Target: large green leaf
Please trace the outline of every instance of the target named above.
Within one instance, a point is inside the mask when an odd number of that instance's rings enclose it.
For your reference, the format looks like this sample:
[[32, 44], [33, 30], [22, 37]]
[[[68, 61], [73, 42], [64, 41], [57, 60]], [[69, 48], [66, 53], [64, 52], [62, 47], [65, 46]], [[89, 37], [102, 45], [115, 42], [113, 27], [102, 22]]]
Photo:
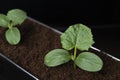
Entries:
[[9, 19], [5, 16], [7, 15], [1, 14], [0, 15], [0, 26], [3, 27], [8, 27], [9, 21]]
[[20, 34], [20, 30], [19, 32], [18, 28], [14, 27], [12, 28], [7, 30], [5, 34], [5, 36], [7, 40], [11, 45], [15, 45], [19, 43], [21, 38]]
[[96, 55], [90, 52], [84, 52], [80, 54], [79, 54], [75, 61], [75, 64], [80, 68], [87, 71], [94, 72], [101, 70], [101, 69], [103, 65], [103, 61]]
[[58, 65], [68, 62], [71, 58], [68, 51], [67, 51], [63, 49], [55, 49], [51, 51], [45, 56], [44, 61], [45, 65], [49, 66], [50, 67], [58, 66]]
[[91, 29], [86, 26], [82, 24], [76, 24], [71, 26], [61, 35], [61, 39], [62, 47], [65, 49], [70, 50], [74, 48], [76, 46], [77, 49], [82, 50], [88, 50], [90, 46], [94, 43], [93, 38], [91, 31]]
[[14, 26], [19, 24], [23, 23], [23, 22], [26, 18], [27, 17], [26, 12], [23, 11], [19, 9], [14, 9], [9, 11], [8, 10], [7, 17], [12, 21], [12, 25], [14, 25]]

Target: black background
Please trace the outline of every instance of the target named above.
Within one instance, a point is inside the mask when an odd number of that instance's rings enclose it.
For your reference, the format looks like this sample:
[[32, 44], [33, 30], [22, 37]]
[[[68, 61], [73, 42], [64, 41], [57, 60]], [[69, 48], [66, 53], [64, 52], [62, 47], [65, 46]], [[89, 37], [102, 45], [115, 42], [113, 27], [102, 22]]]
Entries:
[[61, 24], [71, 24], [80, 22], [88, 25], [88, 24], [92, 25], [91, 24], [95, 25], [95, 24], [99, 25], [100, 24], [119, 24], [120, 15], [120, 6], [118, 1], [114, 0], [81, 0], [28, 0], [0, 0], [0, 12], [3, 13], [7, 13], [8, 10], [15, 8], [19, 8], [25, 10], [28, 14], [31, 17], [48, 24], [56, 24], [54, 23]]
[[27, 12], [29, 16], [52, 27], [56, 28], [62, 31], [64, 31], [69, 25], [77, 23], [82, 23], [89, 26], [91, 28], [92, 28], [93, 33], [95, 42], [97, 42], [92, 46], [94, 46], [119, 58], [120, 58], [120, 50], [120, 35], [119, 37], [120, 31], [120, 5], [119, 1], [115, 0], [0, 0], [0, 13], [7, 13], [7, 11], [11, 9], [18, 8], [23, 10]]

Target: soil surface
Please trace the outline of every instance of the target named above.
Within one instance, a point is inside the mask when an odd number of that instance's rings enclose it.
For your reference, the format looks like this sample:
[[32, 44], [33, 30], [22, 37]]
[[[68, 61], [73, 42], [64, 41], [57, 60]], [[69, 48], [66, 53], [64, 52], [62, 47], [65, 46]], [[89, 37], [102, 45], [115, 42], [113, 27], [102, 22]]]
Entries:
[[48, 68], [48, 67], [44, 65], [44, 56], [51, 50], [57, 48], [61, 48], [60, 38], [60, 34], [53, 30], [40, 23], [37, 22], [31, 19], [27, 19], [21, 26], [18, 26], [22, 35], [22, 39], [20, 43], [16, 46], [9, 45], [5, 39], [4, 34], [6, 29], [4, 29], [0, 27], [0, 52], [1, 52], [15, 62], [30, 72], [41, 80], [120, 80], [120, 62], [117, 61], [108, 56], [103, 52], [99, 52], [91, 49], [91, 50], [89, 51], [94, 52], [102, 58], [104, 62], [104, 65], [102, 70], [98, 72], [87, 72], [78, 68], [76, 69], [73, 68], [73, 63], [71, 62], [69, 62], [63, 65], [53, 68]]

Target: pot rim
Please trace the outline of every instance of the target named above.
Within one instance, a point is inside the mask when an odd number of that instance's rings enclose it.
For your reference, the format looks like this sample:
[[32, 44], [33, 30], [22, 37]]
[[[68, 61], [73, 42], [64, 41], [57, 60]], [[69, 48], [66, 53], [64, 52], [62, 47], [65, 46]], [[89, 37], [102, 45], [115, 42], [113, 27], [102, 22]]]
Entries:
[[[45, 27], [50, 29], [57, 33], [62, 34], [62, 32], [47, 25], [34, 19], [30, 17], [28, 17], [28, 19], [33, 21], [41, 25], [45, 26]], [[113, 56], [101, 50], [95, 47], [91, 46], [90, 48], [99, 52], [102, 52], [100, 51], [104, 52], [102, 53], [105, 54], [114, 59], [115, 60], [120, 61], [120, 59]]]
[[26, 70], [17, 64], [7, 57], [1, 53], [0, 52], [0, 56], [4, 59], [9, 62], [15, 66], [19, 69], [26, 73], [27, 74], [31, 77], [35, 79], [35, 80], [39, 80], [39, 79]]

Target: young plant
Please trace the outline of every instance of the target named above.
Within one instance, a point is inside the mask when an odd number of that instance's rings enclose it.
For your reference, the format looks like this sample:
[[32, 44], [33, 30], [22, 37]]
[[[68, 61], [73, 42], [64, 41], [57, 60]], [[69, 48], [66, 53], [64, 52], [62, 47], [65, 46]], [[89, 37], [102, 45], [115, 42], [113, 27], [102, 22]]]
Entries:
[[[103, 62], [100, 57], [99, 57], [93, 53], [88, 51], [88, 50], [92, 45], [94, 43], [93, 38], [91, 31], [91, 29], [86, 26], [82, 24], [76, 24], [71, 26], [59, 37], [61, 38], [62, 48], [65, 48], [63, 49], [55, 49], [51, 51], [45, 56], [44, 61], [45, 65], [47, 65], [49, 67], [54, 67], [65, 63], [71, 60], [72, 60], [74, 64], [74, 68], [76, 68], [76, 66], [77, 66], [82, 69], [88, 71], [93, 72], [100, 71], [102, 69], [103, 63]], [[70, 49], [71, 51], [73, 48], [73, 53], [69, 53]], [[76, 54], [79, 53], [76, 51], [80, 50], [81, 52], [80, 54]]]
[[27, 17], [26, 13], [23, 11], [19, 9], [14, 9], [9, 11], [8, 11], [7, 15], [1, 14], [0, 15], [0, 26], [4, 28], [8, 28], [5, 33], [6, 40], [7, 40], [9, 44], [14, 45], [18, 44], [19, 43], [21, 39], [21, 35], [19, 29], [16, 27], [14, 26], [22, 24], [23, 22]]

